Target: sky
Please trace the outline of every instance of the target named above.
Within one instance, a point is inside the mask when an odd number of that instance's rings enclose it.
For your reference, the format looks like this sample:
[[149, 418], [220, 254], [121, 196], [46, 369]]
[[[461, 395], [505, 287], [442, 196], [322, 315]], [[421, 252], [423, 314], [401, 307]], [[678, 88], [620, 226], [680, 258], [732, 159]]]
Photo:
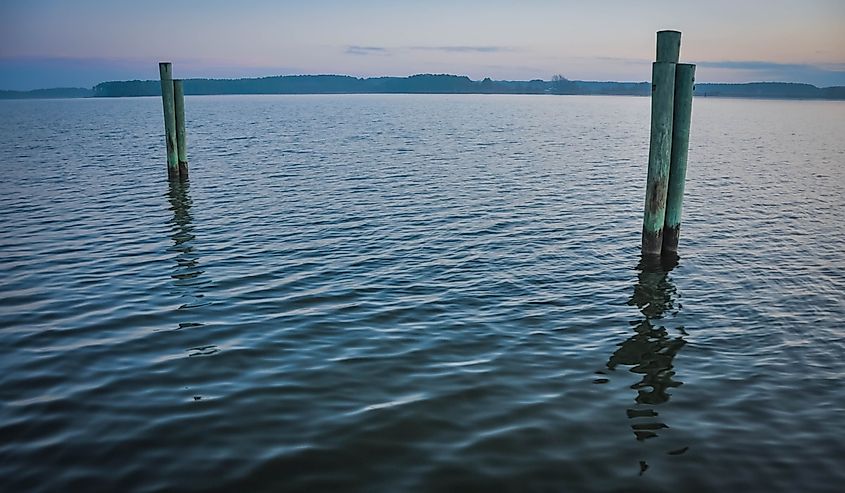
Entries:
[[667, 28], [682, 31], [681, 61], [698, 63], [697, 82], [785, 81], [810, 83], [820, 86], [845, 85], [845, 0], [654, 0], [626, 1], [504, 0], [301, 0], [135, 0], [0, 0], [0, 89], [24, 90], [51, 87], [89, 87], [106, 80], [158, 79], [157, 61], [173, 61], [175, 77], [229, 78], [297, 74], [341, 74], [357, 76], [405, 76], [420, 73], [443, 73], [514, 80], [549, 79], [557, 73], [574, 80], [647, 81], [650, 77], [656, 31]]

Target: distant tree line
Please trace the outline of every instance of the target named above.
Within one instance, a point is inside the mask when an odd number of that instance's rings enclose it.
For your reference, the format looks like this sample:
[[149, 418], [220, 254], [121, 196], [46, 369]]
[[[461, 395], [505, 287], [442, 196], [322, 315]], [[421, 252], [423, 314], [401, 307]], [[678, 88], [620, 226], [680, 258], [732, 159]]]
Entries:
[[809, 84], [770, 82], [761, 82], [759, 83], [725, 84], [712, 83], [708, 84], [696, 84], [695, 91], [696, 96], [769, 98], [784, 99], [845, 99], [845, 87], [839, 86], [820, 88]]
[[90, 97], [94, 95], [93, 89], [77, 88], [54, 88], [52, 89], [40, 89], [28, 91], [20, 91], [0, 90], [0, 99], [37, 99], [60, 98], [79, 98]]
[[[651, 86], [648, 82], [575, 81], [558, 74], [549, 80], [512, 81], [485, 79], [476, 81], [464, 76], [441, 74], [422, 74], [408, 77], [385, 77], [361, 78], [339, 75], [300, 75], [234, 79], [187, 79], [184, 84], [185, 93], [191, 95], [244, 94], [332, 94], [355, 93], [514, 94], [650, 95]], [[845, 99], [845, 87], [819, 88], [810, 84], [765, 82], [740, 84], [696, 84], [696, 96], [763, 98], [827, 99]], [[0, 91], [0, 99], [41, 98], [160, 96], [160, 84], [159, 80], [105, 81], [92, 89], [70, 88], [46, 89], [31, 91]]]
[[[573, 81], [561, 75], [554, 75], [551, 80], [511, 81], [486, 79], [475, 81], [466, 76], [422, 74], [408, 77], [388, 77], [360, 78], [338, 75], [302, 75], [239, 79], [190, 79], [185, 81], [185, 93], [191, 95], [236, 94], [327, 94], [350, 93], [422, 93], [445, 94], [571, 94], [594, 95], [650, 95], [651, 87], [649, 82]], [[703, 96], [768, 98], [845, 99], [845, 87], [820, 88], [808, 84], [767, 82], [740, 84], [697, 84], [696, 95]], [[144, 81], [105, 82], [93, 87], [93, 95], [99, 97], [150, 96], [160, 95], [160, 84], [158, 80]]]
[[[473, 81], [469, 77], [443, 74], [423, 74], [407, 77], [389, 77], [359, 78], [337, 75], [309, 75], [281, 76], [245, 79], [189, 79], [184, 82], [185, 93], [191, 95], [236, 94], [321, 94], [344, 93], [422, 93], [445, 94], [614, 94], [647, 95], [650, 87], [648, 83], [592, 82], [571, 81], [559, 75], [548, 81], [538, 79], [527, 81], [498, 81], [487, 78], [480, 81]], [[160, 82], [155, 80], [143, 81], [126, 81], [104, 82], [94, 87], [93, 92], [96, 97], [154, 96], [160, 95]]]

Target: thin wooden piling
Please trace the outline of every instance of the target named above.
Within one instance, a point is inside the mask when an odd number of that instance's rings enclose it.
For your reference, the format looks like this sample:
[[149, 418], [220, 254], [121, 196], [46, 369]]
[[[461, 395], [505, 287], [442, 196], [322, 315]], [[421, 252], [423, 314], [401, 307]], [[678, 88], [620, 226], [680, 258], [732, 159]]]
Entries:
[[642, 240], [642, 255], [660, 255], [662, 248], [664, 223], [671, 153], [675, 70], [676, 64], [671, 62], [653, 62], [652, 81], [651, 124], [647, 182], [644, 213]]
[[172, 79], [172, 64], [169, 62], [160, 62], [159, 64], [164, 118], [167, 155], [168, 176], [172, 179], [179, 177], [178, 158], [178, 147], [176, 137], [176, 126], [174, 96], [174, 87]]
[[688, 153], [695, 69], [695, 64], [677, 64], [675, 75], [671, 157], [664, 226], [662, 252], [664, 254], [677, 252], [679, 237]]
[[177, 145], [178, 153], [178, 170], [180, 178], [184, 180], [188, 178], [187, 145], [186, 144], [185, 118], [184, 97], [183, 80], [179, 79], [173, 80], [174, 92], [174, 101]]

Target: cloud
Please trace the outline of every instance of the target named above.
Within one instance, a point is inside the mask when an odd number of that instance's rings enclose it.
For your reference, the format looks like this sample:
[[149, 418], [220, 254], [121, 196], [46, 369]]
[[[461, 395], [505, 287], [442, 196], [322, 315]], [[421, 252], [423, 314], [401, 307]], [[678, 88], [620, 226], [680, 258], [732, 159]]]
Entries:
[[785, 63], [766, 61], [748, 61], [722, 60], [720, 61], [700, 61], [696, 63], [700, 68], [742, 72], [751, 77], [756, 77], [760, 80], [785, 81], [803, 81], [820, 86], [845, 85], [845, 63], [836, 63], [821, 65], [794, 63]]
[[[0, 57], [0, 89], [26, 90], [61, 86], [66, 87], [90, 87], [104, 80], [126, 80], [152, 78], [158, 71], [157, 61], [132, 58], [122, 59], [70, 57], [14, 56], [12, 57]], [[149, 73], [149, 77], [144, 76]]]
[[414, 46], [409, 48], [413, 50], [430, 51], [435, 51], [455, 53], [498, 53], [503, 52], [516, 51], [516, 49], [512, 47], [494, 46]]
[[357, 55], [387, 55], [391, 53], [387, 48], [383, 47], [373, 46], [368, 46], [350, 45], [346, 47], [345, 52], [346, 54]]
[[642, 58], [619, 57], [603, 56], [597, 56], [595, 57], [573, 57], [582, 60], [597, 60], [603, 62], [609, 62], [626, 64], [639, 65], [650, 65], [654, 61]]
[[[821, 64], [797, 63], [787, 63], [758, 60], [712, 60], [710, 61], [691, 61], [698, 66], [697, 78], [701, 82], [730, 82], [735, 83], [769, 81], [786, 82], [800, 82], [812, 84], [820, 87], [837, 86], [845, 86], [845, 62]], [[585, 62], [597, 61], [602, 63], [620, 65], [650, 67], [653, 60], [633, 58], [599, 56], [595, 57], [574, 57], [569, 60]]]
[[[157, 80], [159, 76], [158, 63], [162, 59], [153, 57], [128, 57], [124, 58], [90, 57], [0, 56], [0, 90], [26, 90], [56, 87], [91, 87], [103, 81], [124, 80]], [[178, 58], [170, 60], [174, 63], [174, 74], [182, 78], [229, 77], [233, 78], [266, 76], [270, 74], [301, 73], [301, 68], [252, 63], [242, 60], [235, 62], [203, 58]]]
[[697, 65], [705, 67], [742, 70], [765, 71], [796, 70], [827, 70], [821, 67], [807, 64], [784, 63], [764, 61], [733, 61], [726, 60], [722, 61], [703, 61], [697, 62]]
[[460, 45], [440, 46], [406, 46], [392, 47], [357, 45], [348, 45], [344, 47], [343, 52], [348, 55], [366, 56], [377, 55], [384, 56], [391, 55], [397, 52], [418, 51], [429, 51], [445, 53], [474, 53], [478, 54], [487, 53], [498, 53], [516, 51], [516, 49], [511, 47], [497, 46], [464, 46]]

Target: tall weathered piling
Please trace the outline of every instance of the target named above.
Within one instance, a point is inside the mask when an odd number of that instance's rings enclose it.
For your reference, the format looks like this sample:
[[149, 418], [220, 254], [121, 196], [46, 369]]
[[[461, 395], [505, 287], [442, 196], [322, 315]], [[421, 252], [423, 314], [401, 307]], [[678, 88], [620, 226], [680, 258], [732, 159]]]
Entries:
[[179, 177], [178, 158], [178, 146], [176, 136], [176, 125], [174, 95], [174, 86], [172, 78], [172, 64], [169, 62], [161, 62], [159, 65], [163, 108], [165, 128], [165, 135], [167, 151], [167, 157], [168, 175], [171, 179]]
[[677, 250], [687, 157], [695, 65], [678, 64], [680, 51], [681, 32], [671, 30], [657, 32], [656, 61], [653, 65], [650, 142], [642, 242], [642, 255], [674, 254]]
[[675, 67], [675, 63], [665, 61], [653, 62], [652, 81], [651, 123], [647, 181], [642, 236], [642, 254], [647, 255], [661, 254], [671, 152]]
[[180, 79], [173, 80], [174, 94], [175, 124], [176, 122], [176, 137], [178, 152], [178, 169], [181, 180], [188, 179], [187, 150], [185, 125], [184, 94], [183, 81]]
[[664, 254], [677, 252], [681, 221], [688, 153], [695, 69], [695, 64], [677, 64], [675, 74], [671, 157], [664, 226], [662, 251]]

